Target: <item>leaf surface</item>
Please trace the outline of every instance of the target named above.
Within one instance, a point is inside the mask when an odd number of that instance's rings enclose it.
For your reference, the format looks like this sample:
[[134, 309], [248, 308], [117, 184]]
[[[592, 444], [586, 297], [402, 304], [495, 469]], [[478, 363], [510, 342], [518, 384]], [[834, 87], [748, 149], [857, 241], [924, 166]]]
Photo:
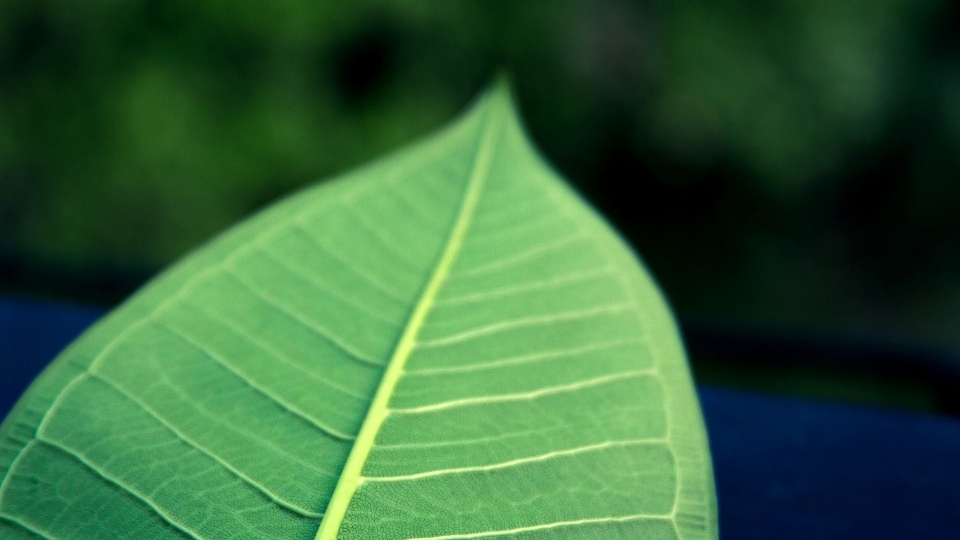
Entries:
[[20, 539], [176, 538], [295, 539], [643, 538], [716, 539], [715, 501], [706, 436], [676, 328], [656, 288], [629, 249], [540, 159], [524, 135], [505, 86], [500, 84], [454, 125], [417, 146], [291, 197], [233, 229], [161, 276], [72, 344], [37, 380], [4, 423], [0, 435], [0, 537]]

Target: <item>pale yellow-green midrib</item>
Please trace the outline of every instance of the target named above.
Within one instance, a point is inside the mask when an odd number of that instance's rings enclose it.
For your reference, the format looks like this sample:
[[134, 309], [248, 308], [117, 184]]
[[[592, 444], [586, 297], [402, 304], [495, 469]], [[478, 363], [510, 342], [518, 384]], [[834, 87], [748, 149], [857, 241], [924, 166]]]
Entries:
[[406, 363], [415, 347], [417, 337], [458, 255], [480, 199], [488, 175], [501, 125], [507, 98], [504, 86], [499, 84], [486, 98], [482, 133], [472, 171], [457, 217], [441, 256], [408, 321], [387, 367], [324, 515], [315, 540], [335, 540], [349, 505], [362, 480], [361, 473], [379, 430], [387, 415], [389, 401], [402, 374]]

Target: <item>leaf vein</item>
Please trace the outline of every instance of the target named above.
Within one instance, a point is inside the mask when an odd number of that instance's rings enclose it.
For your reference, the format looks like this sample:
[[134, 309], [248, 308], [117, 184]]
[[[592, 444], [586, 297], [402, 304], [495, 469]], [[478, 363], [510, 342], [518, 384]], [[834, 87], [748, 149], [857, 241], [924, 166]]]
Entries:
[[407, 268], [417, 273], [422, 272], [417, 261], [411, 259], [407, 253], [396, 246], [397, 240], [390, 238], [367, 219], [362, 212], [351, 206], [351, 213], [360, 225], [371, 233], [375, 239], [386, 251], [390, 253]]
[[282, 507], [308, 518], [320, 519], [322, 514], [304, 509], [278, 495], [265, 486], [261, 484], [211, 450], [202, 445], [181, 431], [155, 411], [147, 404], [112, 381], [98, 373], [90, 372], [90, 376], [105, 383], [141, 408], [183, 442], [211, 458], [221, 466], [275, 503]]
[[636, 307], [634, 303], [619, 303], [614, 304], [556, 314], [526, 317], [489, 324], [442, 337], [419, 341], [417, 345], [421, 348], [435, 348], [470, 340], [471, 339], [515, 328], [588, 318], [593, 316], [630, 310]]
[[155, 320], [156, 323], [166, 328], [209, 358], [248, 385], [248, 386], [289, 412], [309, 423], [325, 434], [334, 438], [345, 441], [353, 441], [356, 437], [344, 433], [322, 422], [270, 391], [217, 355], [179, 330], [162, 321]]
[[583, 389], [625, 379], [637, 377], [652, 376], [657, 373], [655, 369], [647, 369], [645, 370], [634, 370], [626, 372], [602, 376], [572, 383], [544, 388], [529, 392], [465, 398], [416, 407], [389, 409], [391, 414], [416, 415], [460, 407], [532, 400], [544, 396], [562, 393], [573, 392]]
[[548, 523], [494, 531], [483, 531], [471, 533], [453, 534], [437, 536], [412, 538], [408, 540], [462, 540], [495, 536], [512, 536], [529, 532], [585, 525], [622, 522], [648, 520], [668, 520], [672, 521], [673, 517], [668, 514], [634, 514], [625, 516], [592, 518]]
[[153, 511], [156, 515], [175, 528], [195, 540], [204, 540], [199, 536], [187, 526], [180, 523], [168, 514], [149, 497], [119, 479], [114, 477], [92, 462], [77, 452], [58, 442], [44, 438], [38, 434], [38, 441], [64, 454], [78, 462], [105, 480], [133, 496]]
[[379, 279], [360, 269], [354, 262], [349, 260], [343, 255], [335, 251], [325, 244], [300, 221], [296, 221], [294, 226], [295, 230], [312, 242], [315, 246], [348, 269], [358, 277], [365, 281], [384, 295], [404, 305], [408, 302], [404, 295], [384, 283]]
[[[472, 169], [463, 194], [461, 204], [449, 235], [436, 263], [417, 300], [409, 319], [389, 361], [386, 371], [345, 465], [339, 481], [316, 536], [316, 540], [332, 540], [336, 538], [349, 504], [357, 490], [361, 473], [381, 426], [389, 413], [389, 401], [403, 373], [404, 366], [414, 351], [417, 337], [441, 289], [448, 278], [478, 206], [494, 155], [494, 151], [501, 135], [502, 107], [488, 108]], [[495, 94], [486, 98], [499, 105]]]
[[238, 337], [250, 344], [264, 351], [271, 356], [313, 380], [336, 391], [364, 402], [368, 402], [369, 398], [361, 395], [330, 380], [319, 376], [298, 365], [285, 354], [277, 350], [254, 335], [247, 332], [229, 320], [200, 306], [195, 307], [215, 322], [227, 327]]
[[637, 439], [621, 441], [609, 441], [563, 450], [553, 451], [539, 455], [526, 457], [487, 465], [470, 466], [444, 469], [440, 469], [405, 475], [370, 477], [364, 477], [364, 482], [397, 482], [412, 481], [439, 476], [463, 474], [492, 471], [506, 469], [532, 463], [547, 461], [560, 457], [573, 456], [584, 453], [624, 446], [664, 444], [668, 442], [666, 438], [656, 438], [654, 439]]
[[329, 330], [304, 318], [276, 299], [259, 291], [238, 272], [232, 268], [228, 268], [228, 273], [234, 277], [242, 286], [261, 301], [314, 332], [322, 338], [343, 351], [352, 358], [362, 363], [383, 367], [381, 363], [338, 338]]
[[33, 535], [46, 540], [54, 540], [50, 534], [42, 531], [38, 528], [27, 523], [14, 516], [6, 514], [0, 513], [0, 521], [4, 521], [22, 529]]
[[605, 267], [584, 272], [578, 272], [542, 281], [531, 282], [483, 291], [476, 293], [466, 294], [439, 299], [436, 305], [453, 305], [512, 296], [517, 293], [521, 293], [552, 288], [561, 285], [565, 285], [611, 275], [612, 267]]
[[258, 251], [271, 260], [291, 273], [312, 285], [326, 292], [340, 300], [354, 307], [365, 314], [398, 328], [400, 323], [385, 317], [373, 309], [358, 302], [348, 295], [336, 290], [302, 268], [298, 264], [289, 262], [261, 247]]
[[575, 233], [545, 244], [483, 264], [460, 270], [455, 273], [459, 277], [464, 277], [487, 273], [494, 270], [499, 270], [536, 257], [545, 254], [565, 248], [587, 239], [588, 237], [584, 231], [579, 231]]
[[575, 348], [558, 349], [497, 359], [481, 363], [433, 368], [425, 368], [414, 370], [407, 370], [404, 374], [412, 376], [429, 376], [442, 374], [461, 373], [486, 370], [516, 365], [520, 365], [565, 357], [623, 345], [638, 344], [643, 344], [647, 341], [640, 339], [623, 339], [582, 346]]

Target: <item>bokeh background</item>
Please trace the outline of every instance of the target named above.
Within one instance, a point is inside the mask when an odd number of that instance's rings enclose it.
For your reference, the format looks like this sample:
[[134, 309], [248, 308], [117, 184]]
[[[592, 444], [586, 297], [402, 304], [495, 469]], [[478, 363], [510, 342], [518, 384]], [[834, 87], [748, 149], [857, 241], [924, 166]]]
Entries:
[[0, 294], [110, 307], [160, 270], [221, 230], [291, 191], [373, 159], [429, 133], [459, 113], [501, 68], [510, 72], [530, 133], [556, 168], [618, 227], [650, 266], [680, 317], [699, 381], [952, 414], [960, 411], [960, 333], [960, 5], [946, 0], [709, 0], [627, 2], [622, 0], [262, 2], [219, 0], [6, 0], [0, 4]]

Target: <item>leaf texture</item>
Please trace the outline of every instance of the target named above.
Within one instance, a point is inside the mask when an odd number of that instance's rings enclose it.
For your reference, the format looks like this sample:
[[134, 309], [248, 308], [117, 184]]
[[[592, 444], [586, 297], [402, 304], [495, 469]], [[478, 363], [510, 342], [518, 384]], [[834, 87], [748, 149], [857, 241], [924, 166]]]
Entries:
[[72, 344], [31, 387], [0, 430], [0, 538], [22, 539], [177, 538], [378, 539], [712, 539], [717, 537], [713, 482], [705, 432], [675, 325], [653, 283], [629, 249], [539, 158], [523, 133], [504, 83], [496, 85], [456, 124], [422, 144], [287, 199], [230, 231], [161, 276]]

